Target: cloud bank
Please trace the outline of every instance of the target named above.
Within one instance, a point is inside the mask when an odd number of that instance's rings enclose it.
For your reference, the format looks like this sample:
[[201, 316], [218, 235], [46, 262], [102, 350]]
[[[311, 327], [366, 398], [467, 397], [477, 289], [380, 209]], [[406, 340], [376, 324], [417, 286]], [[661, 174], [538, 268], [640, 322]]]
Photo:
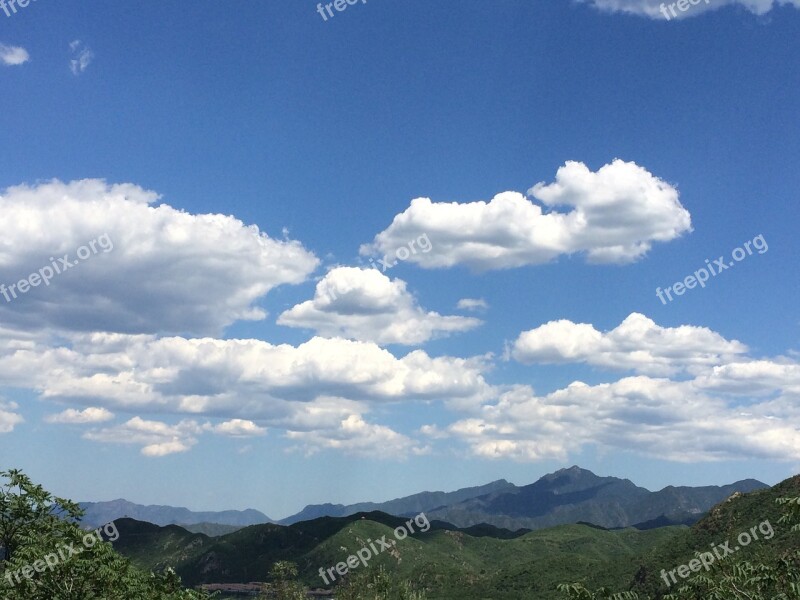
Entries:
[[0, 243], [0, 282], [9, 286], [63, 258], [75, 263], [77, 249], [104, 234], [113, 242], [113, 251], [100, 253], [54, 277], [47, 285], [41, 285], [10, 301], [0, 297], [0, 318], [5, 326], [34, 331], [47, 329], [107, 332], [217, 334], [234, 321], [263, 319], [267, 314], [255, 303], [277, 285], [302, 283], [315, 269], [319, 260], [298, 242], [272, 239], [253, 225], [248, 226], [233, 217], [217, 214], [194, 215], [158, 202], [159, 195], [132, 184], [110, 185], [100, 180], [91, 179], [66, 183], [56, 181], [29, 186], [16, 186], [0, 192], [0, 227], [5, 233]]

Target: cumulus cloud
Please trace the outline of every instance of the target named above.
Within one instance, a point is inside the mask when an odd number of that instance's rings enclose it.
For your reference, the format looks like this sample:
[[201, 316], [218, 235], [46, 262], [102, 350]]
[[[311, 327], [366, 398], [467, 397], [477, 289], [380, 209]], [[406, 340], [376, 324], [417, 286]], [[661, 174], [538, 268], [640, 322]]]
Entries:
[[[676, 10], [676, 17], [669, 13], [670, 18], [685, 18], [696, 16], [708, 10], [715, 10], [727, 6], [740, 6], [753, 13], [759, 15], [765, 14], [777, 6], [793, 6], [800, 9], [800, 0], [714, 0], [710, 2], [708, 0], [698, 2], [695, 6], [690, 6], [691, 10], [682, 11]], [[656, 19], [666, 20], [660, 8], [665, 0], [578, 0], [586, 3], [603, 12], [631, 14]], [[672, 0], [665, 4], [672, 4]]]
[[107, 443], [133, 445], [141, 445], [141, 454], [150, 457], [159, 457], [171, 454], [185, 452], [197, 443], [196, 435], [201, 433], [202, 429], [195, 421], [185, 420], [175, 425], [134, 417], [125, 423], [107, 428], [86, 432], [83, 437], [88, 440]]
[[15, 412], [18, 408], [18, 405], [13, 402], [6, 402], [0, 401], [0, 434], [5, 433], [9, 433], [14, 430], [15, 426], [24, 422], [23, 417]]
[[730, 341], [708, 328], [687, 325], [671, 328], [661, 327], [644, 315], [632, 312], [617, 328], [603, 334], [590, 324], [577, 323], [567, 320], [552, 321], [531, 330], [522, 332], [514, 343], [511, 354], [517, 361], [525, 363], [583, 363], [606, 368], [628, 370], [654, 375], [671, 375], [684, 370], [694, 372], [730, 361], [747, 352], [747, 346], [735, 340]]
[[[680, 204], [678, 190], [634, 163], [617, 159], [592, 173], [584, 163], [569, 161], [557, 171], [555, 183], [538, 183], [527, 192], [542, 204], [536, 204], [518, 192], [507, 192], [496, 195], [490, 202], [453, 203], [435, 203], [427, 198], [418, 198], [369, 244], [361, 247], [361, 254], [390, 254], [410, 239], [428, 233], [433, 251], [410, 255], [407, 260], [425, 268], [441, 268], [464, 265], [479, 271], [511, 268], [545, 263], [563, 255], [583, 253], [589, 262], [625, 264], [640, 259], [655, 242], [667, 242], [692, 229], [689, 212]], [[571, 209], [565, 212], [556, 211], [561, 206]]]
[[314, 417], [323, 425], [343, 419], [341, 409], [358, 412], [361, 404], [442, 399], [475, 403], [492, 393], [482, 374], [488, 368], [483, 358], [432, 357], [418, 349], [400, 358], [372, 343], [316, 337], [296, 347], [286, 344], [276, 345], [253, 339], [230, 340], [99, 333], [73, 335], [67, 344], [55, 347], [43, 345], [0, 353], [0, 383], [35, 388], [44, 398], [135, 412], [144, 411], [245, 419], [269, 419], [274, 423], [296, 424], [312, 418], [312, 412], [300, 418], [297, 414], [313, 403]]
[[668, 460], [686, 462], [755, 458], [778, 460], [797, 460], [800, 456], [800, 434], [795, 413], [791, 418], [778, 414], [768, 405], [752, 404], [744, 408], [738, 403], [704, 393], [691, 383], [637, 376], [623, 379], [617, 382], [592, 386], [579, 382], [545, 396], [537, 396], [528, 386], [519, 386], [503, 394], [496, 403], [485, 405], [479, 415], [458, 421], [449, 427], [450, 433], [466, 442], [474, 455], [486, 458], [508, 458], [520, 461], [562, 460], [588, 446], [619, 449]]
[[252, 437], [266, 435], [267, 429], [257, 425], [251, 420], [233, 419], [216, 425], [208, 424], [205, 428], [219, 435], [241, 438], [244, 437]]
[[112, 420], [115, 415], [110, 411], [101, 407], [89, 407], [83, 410], [68, 409], [56, 414], [52, 414], [45, 417], [45, 421], [49, 423], [72, 424], [82, 424], [102, 422]]
[[0, 62], [6, 66], [17, 66], [26, 63], [30, 58], [29, 53], [24, 48], [15, 46], [7, 46], [3, 44], [0, 44]]
[[75, 75], [79, 75], [85, 71], [91, 63], [94, 58], [94, 53], [79, 40], [75, 40], [68, 45], [73, 56], [69, 63], [71, 72]]
[[406, 283], [398, 278], [393, 280], [373, 268], [337, 267], [333, 269], [317, 284], [314, 298], [297, 305], [281, 314], [277, 322], [282, 325], [311, 329], [324, 336], [333, 337], [343, 337], [382, 344], [418, 345], [437, 337], [474, 328], [481, 324], [479, 319], [457, 316], [443, 316], [435, 312], [422, 309], [412, 294], [407, 291]]
[[368, 423], [359, 415], [351, 415], [340, 422], [339, 427], [329, 430], [318, 430], [307, 432], [288, 431], [287, 438], [298, 443], [297, 448], [310, 455], [324, 449], [335, 449], [347, 454], [368, 457], [388, 459], [400, 459], [412, 454], [418, 455], [427, 453], [430, 449], [426, 446], [420, 446], [412, 439], [385, 426]]
[[706, 390], [730, 394], [756, 396], [773, 395], [778, 391], [784, 395], [800, 399], [800, 364], [786, 359], [779, 361], [762, 359], [750, 361], [743, 360], [716, 366], [697, 378], [697, 385]]
[[[62, 258], [75, 265], [54, 276], [46, 286], [39, 282], [14, 298], [5, 287], [9, 300], [0, 300], [0, 318], [6, 327], [34, 331], [49, 329], [138, 333], [187, 333], [197, 335], [216, 335], [236, 320], [261, 320], [267, 315], [255, 303], [277, 285], [302, 283], [318, 265], [318, 259], [298, 242], [272, 239], [253, 225], [248, 226], [233, 217], [216, 214], [193, 215], [158, 202], [159, 195], [132, 184], [111, 185], [99, 180], [84, 180], [67, 183], [56, 181], [30, 186], [11, 187], [0, 193], [0, 228], [6, 232], [0, 243], [0, 281], [8, 287], [53, 264], [63, 265]], [[81, 248], [105, 235], [113, 244], [111, 252], [97, 246], [85, 261], [77, 260]]]
[[483, 299], [477, 299], [465, 298], [459, 300], [457, 304], [457, 308], [462, 310], [475, 311], [483, 311], [488, 310], [489, 306], [487, 302]]
[[[268, 427], [293, 432], [294, 439], [305, 448], [328, 448], [358, 452], [358, 442], [346, 442], [347, 434], [363, 440], [388, 431], [350, 419], [366, 414], [376, 405], [442, 400], [451, 405], [477, 406], [494, 393], [482, 375], [489, 367], [485, 358], [432, 357], [418, 349], [399, 358], [374, 343], [316, 337], [298, 346], [274, 345], [262, 340], [166, 337], [104, 333], [72, 334], [60, 344], [32, 341], [0, 348], [0, 384], [35, 389], [42, 399], [137, 415], [183, 415], [188, 419], [225, 419], [216, 425], [189, 420], [173, 426], [137, 416], [123, 424], [85, 432], [85, 439], [106, 443], [139, 444], [147, 456], [158, 456], [190, 450], [203, 432], [239, 437], [262, 435]], [[105, 412], [72, 409], [52, 418], [56, 422], [92, 422]], [[417, 452], [417, 445], [389, 435], [395, 451]]]

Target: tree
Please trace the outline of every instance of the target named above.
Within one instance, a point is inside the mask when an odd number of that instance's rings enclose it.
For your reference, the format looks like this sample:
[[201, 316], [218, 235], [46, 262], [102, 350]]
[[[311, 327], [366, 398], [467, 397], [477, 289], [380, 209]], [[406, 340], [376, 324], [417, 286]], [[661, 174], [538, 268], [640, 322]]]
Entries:
[[0, 471], [0, 478], [6, 480], [0, 487], [0, 541], [3, 551], [0, 555], [0, 596], [5, 600], [165, 600], [199, 600], [210, 596], [199, 592], [183, 590], [179, 577], [172, 571], [159, 574], [145, 573], [135, 568], [96, 533], [83, 530], [78, 525], [82, 512], [75, 502], [53, 496], [18, 470]]
[[67, 534], [70, 529], [69, 520], [77, 521], [82, 515], [79, 505], [68, 500], [56, 497], [45, 491], [41, 485], [34, 484], [21, 470], [0, 471], [0, 477], [7, 480], [0, 488], [0, 547], [3, 551], [0, 559], [7, 561], [12, 559], [16, 551], [26, 540], [48, 538], [54, 541]]
[[303, 585], [297, 581], [298, 571], [296, 564], [289, 561], [281, 561], [274, 563], [270, 571], [270, 576], [272, 583], [266, 584], [261, 597], [264, 598], [274, 598], [278, 600], [306, 600], [307, 596]]

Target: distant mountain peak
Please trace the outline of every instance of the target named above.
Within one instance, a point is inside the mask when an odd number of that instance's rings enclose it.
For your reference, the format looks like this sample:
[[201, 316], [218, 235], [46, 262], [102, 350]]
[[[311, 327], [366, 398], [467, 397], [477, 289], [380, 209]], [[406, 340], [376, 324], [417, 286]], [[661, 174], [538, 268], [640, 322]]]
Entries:
[[593, 472], [589, 470], [582, 468], [578, 465], [574, 465], [568, 468], [563, 468], [556, 471], [544, 477], [553, 477], [562, 475], [581, 476], [586, 476], [599, 477]]

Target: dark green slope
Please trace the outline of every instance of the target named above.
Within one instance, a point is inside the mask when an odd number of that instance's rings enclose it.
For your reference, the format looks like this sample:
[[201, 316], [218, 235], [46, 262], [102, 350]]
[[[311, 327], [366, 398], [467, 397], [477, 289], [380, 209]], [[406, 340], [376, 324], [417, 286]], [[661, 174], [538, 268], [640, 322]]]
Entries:
[[[558, 583], [580, 577], [594, 585], [623, 586], [634, 576], [638, 556], [680, 532], [680, 528], [665, 528], [648, 531], [628, 530], [610, 531], [583, 525], [568, 525], [540, 531], [514, 534], [489, 527], [476, 528], [473, 535], [442, 522], [434, 522], [428, 532], [412, 535], [369, 561], [369, 569], [383, 565], [392, 572], [426, 586], [431, 599], [494, 598], [508, 600], [529, 597], [545, 600], [559, 598], [554, 589]], [[251, 526], [219, 538], [179, 532], [179, 528], [163, 528], [128, 520], [120, 525], [120, 542], [127, 536], [127, 543], [117, 545], [119, 550], [143, 566], [173, 566], [187, 583], [264, 581], [271, 565], [278, 560], [290, 560], [298, 564], [302, 578], [308, 586], [325, 587], [318, 575], [320, 566], [326, 570], [385, 534], [387, 540], [393, 540], [393, 529], [404, 523], [403, 519], [376, 512], [341, 518], [322, 518], [285, 527], [274, 525]]]
[[198, 533], [192, 533], [176, 525], [160, 526], [128, 518], [115, 520], [115, 524], [120, 536], [113, 544], [116, 550], [133, 560], [135, 564], [148, 570], [159, 570], [169, 566], [173, 567], [195, 556], [214, 543], [214, 538]]
[[781, 497], [800, 497], [800, 475], [786, 480], [771, 488], [744, 494], [736, 494], [716, 506], [703, 518], [690, 528], [682, 531], [667, 543], [654, 548], [644, 559], [631, 587], [636, 591], [658, 598], [667, 592], [667, 587], [661, 577], [661, 569], [669, 571], [694, 559], [694, 552], [707, 552], [714, 546], [730, 541], [729, 547], [733, 549], [738, 546], [737, 536], [766, 521], [773, 527], [774, 537], [755, 541], [717, 562], [724, 567], [743, 559], [760, 562], [770, 562], [788, 551], [800, 547], [799, 533], [790, 531], [790, 526], [778, 522], [784, 511], [774, 500]]

